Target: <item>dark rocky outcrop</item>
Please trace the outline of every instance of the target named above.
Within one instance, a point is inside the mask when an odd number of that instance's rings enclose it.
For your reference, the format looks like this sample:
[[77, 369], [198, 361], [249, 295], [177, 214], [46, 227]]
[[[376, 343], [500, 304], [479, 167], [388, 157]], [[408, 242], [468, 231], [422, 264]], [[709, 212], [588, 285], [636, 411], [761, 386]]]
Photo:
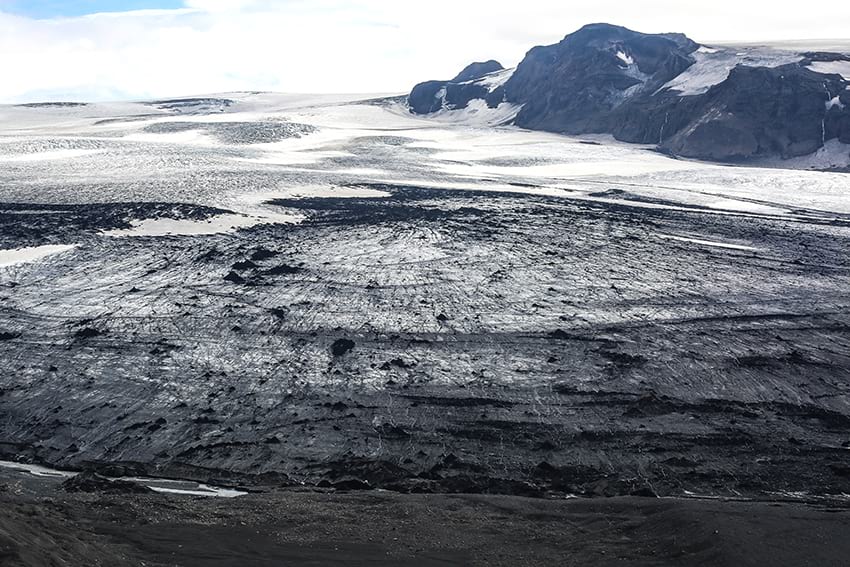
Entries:
[[[850, 142], [850, 96], [840, 76], [832, 76], [815, 73], [797, 63], [772, 68], [739, 66], [732, 70], [727, 80], [713, 87], [695, 102], [695, 116], [690, 116], [687, 124], [662, 140], [662, 148], [681, 156], [724, 161], [738, 161], [753, 157], [769, 155], [788, 158], [806, 155], [817, 151], [828, 140], [837, 138], [844, 143]], [[840, 93], [839, 103], [827, 108], [832, 97], [826, 93]]]
[[[569, 134], [607, 133], [622, 141], [657, 145], [662, 152], [692, 158], [731, 162], [768, 158], [791, 158], [813, 154], [831, 140], [850, 144], [850, 82], [843, 75], [812, 71], [812, 63], [845, 62], [850, 58], [844, 54], [820, 52], [795, 54], [750, 48], [743, 53], [723, 48], [703, 48], [682, 34], [645, 34], [606, 24], [588, 24], [556, 45], [534, 47], [502, 85], [485, 79], [502, 68], [496, 61], [472, 64], [452, 81], [432, 81], [418, 85], [408, 98], [411, 111], [420, 114], [466, 108], [472, 100], [483, 99], [491, 109], [504, 101], [522, 107], [512, 123], [523, 128]], [[703, 88], [682, 91], [686, 71], [703, 82], [706, 75], [716, 76], [716, 81], [707, 81]]]
[[604, 24], [586, 26], [556, 45], [532, 48], [505, 86], [507, 100], [524, 106], [517, 119], [517, 124], [527, 128], [571, 133], [608, 132], [619, 129], [628, 137], [636, 137], [647, 125], [628, 131], [629, 125], [621, 125], [623, 112], [617, 111], [628, 101], [650, 95], [691, 66], [694, 61], [691, 55], [700, 46], [682, 35], [648, 35]]
[[451, 81], [457, 83], [476, 80], [492, 73], [504, 70], [504, 67], [498, 62], [494, 60], [490, 60], [485, 62], [477, 62], [473, 63], [468, 66]]
[[153, 490], [140, 484], [134, 482], [122, 480], [114, 480], [104, 477], [92, 472], [84, 472], [70, 478], [62, 483], [62, 488], [67, 492], [99, 493], [118, 494], [152, 494]]
[[493, 88], [484, 80], [488, 76], [504, 70], [503, 66], [496, 61], [478, 62], [470, 64], [451, 81], [428, 81], [415, 86], [407, 100], [412, 111], [418, 114], [427, 114], [443, 110], [449, 110], [466, 107], [472, 100], [483, 99], [490, 108], [495, 108], [505, 100], [504, 89], [499, 86]]
[[331, 351], [334, 357], [339, 357], [343, 356], [352, 350], [356, 346], [355, 342], [349, 339], [346, 339], [337, 339], [331, 346]]

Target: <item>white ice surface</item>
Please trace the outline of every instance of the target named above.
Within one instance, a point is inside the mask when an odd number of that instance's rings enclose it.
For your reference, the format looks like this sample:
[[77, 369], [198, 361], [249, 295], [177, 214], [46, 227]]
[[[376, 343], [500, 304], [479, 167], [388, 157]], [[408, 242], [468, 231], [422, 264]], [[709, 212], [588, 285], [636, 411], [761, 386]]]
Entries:
[[814, 72], [822, 74], [832, 74], [841, 75], [846, 80], [850, 81], [850, 61], [832, 61], [828, 62], [813, 62], [807, 67]]
[[[306, 164], [304, 172], [320, 170], [323, 175], [332, 174], [336, 169], [322, 164], [328, 154], [333, 156], [337, 171], [350, 169], [358, 164], [358, 157], [346, 150], [352, 140], [393, 136], [408, 139], [409, 143], [398, 148], [396, 157], [387, 157], [381, 164], [381, 181], [450, 189], [473, 189], [595, 199], [592, 194], [614, 188], [647, 197], [734, 213], [784, 215], [797, 208], [813, 209], [819, 212], [850, 212], [847, 174], [779, 169], [785, 162], [765, 164], [771, 168], [725, 166], [671, 158], [649, 151], [650, 147], [621, 143], [608, 136], [584, 136], [576, 138], [509, 127], [494, 128], [476, 123], [443, 121], [412, 115], [403, 106], [346, 105], [288, 113], [293, 120], [318, 126], [320, 133], [269, 146], [269, 162]], [[787, 167], [807, 168], [807, 163], [789, 161]], [[533, 187], [515, 185], [532, 182]], [[586, 144], [581, 141], [592, 141], [599, 145]]]
[[[123, 138], [128, 141], [147, 143], [182, 144], [204, 146], [213, 146], [217, 145], [216, 141], [211, 137], [205, 133], [203, 129], [199, 127], [197, 130], [189, 130], [180, 132], [164, 133], [137, 132], [129, 135]], [[192, 120], [186, 120], [187, 122]]]
[[77, 245], [44, 245], [46, 246], [31, 247], [14, 249], [0, 250], [0, 267], [6, 267], [14, 265], [34, 262], [52, 255], [74, 249]]
[[450, 123], [462, 125], [482, 127], [509, 124], [518, 114], [523, 106], [504, 102], [495, 108], [490, 108], [484, 99], [473, 99], [463, 109], [444, 109], [428, 115], [428, 119], [441, 123]]
[[833, 38], [831, 39], [779, 40], [754, 42], [750, 41], [731, 41], [725, 40], [710, 42], [713, 45], [719, 45], [731, 49], [769, 49], [789, 51], [794, 51], [800, 53], [814, 51], [844, 53], [850, 53], [850, 39], [846, 38]]
[[[124, 115], [151, 113], [151, 107], [140, 105], [101, 105], [64, 109], [27, 109], [0, 107], [0, 116], [10, 113], [18, 119], [0, 128], [0, 143], [12, 154], [15, 146], [62, 135], [73, 135], [74, 144], [104, 147], [103, 154], [67, 160], [19, 162], [0, 169], [0, 198], [6, 201], [29, 200], [37, 190], [40, 202], [66, 202], [70, 195], [88, 202], [132, 200], [190, 202], [227, 209], [236, 213], [207, 221], [137, 221], [132, 229], [117, 234], [203, 234], [232, 230], [265, 222], [298, 222], [299, 216], [262, 205], [262, 196], [314, 192], [317, 187], [335, 188], [373, 181], [436, 188], [511, 192], [628, 204], [643, 207], [701, 207], [719, 214], [788, 216], [850, 213], [850, 194], [847, 174], [804, 171], [816, 159], [826, 167], [839, 166], [846, 147], [831, 142], [818, 154], [797, 160], [764, 163], [767, 167], [732, 167], [670, 158], [648, 150], [652, 147], [621, 143], [608, 136], [571, 137], [489, 125], [505, 117], [447, 113], [442, 119], [412, 115], [403, 104], [376, 105], [262, 94], [244, 96], [222, 116], [184, 117], [180, 120], [289, 120], [318, 127], [316, 133], [273, 143], [252, 145], [248, 150], [223, 144], [200, 146], [191, 139], [172, 139], [168, 144], [125, 140], [142, 129], [151, 119], [127, 123], [119, 129], [94, 123], [118, 110]], [[196, 182], [178, 183], [190, 170]], [[156, 194], [148, 191], [148, 181], [156, 181]], [[235, 184], [228, 181], [233, 175], [242, 180]], [[624, 194], [600, 194], [612, 190]]]

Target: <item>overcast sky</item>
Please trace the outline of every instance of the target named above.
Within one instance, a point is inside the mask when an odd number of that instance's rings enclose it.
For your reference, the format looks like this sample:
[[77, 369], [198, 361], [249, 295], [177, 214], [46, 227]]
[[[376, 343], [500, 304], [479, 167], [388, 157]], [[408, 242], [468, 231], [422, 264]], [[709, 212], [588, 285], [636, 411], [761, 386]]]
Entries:
[[420, 80], [450, 78], [470, 61], [496, 58], [508, 67], [516, 64], [531, 46], [556, 42], [586, 23], [605, 21], [647, 32], [680, 31], [701, 42], [724, 40], [847, 39], [850, 34], [850, 2], [820, 2], [808, 9], [798, 2], [723, 0], [696, 2], [661, 0], [623, 2], [606, 0], [559, 2], [552, 0], [431, 0], [424, 2], [389, 0], [0, 0], [0, 101], [133, 99], [242, 90], [269, 90], [291, 92], [401, 93]]

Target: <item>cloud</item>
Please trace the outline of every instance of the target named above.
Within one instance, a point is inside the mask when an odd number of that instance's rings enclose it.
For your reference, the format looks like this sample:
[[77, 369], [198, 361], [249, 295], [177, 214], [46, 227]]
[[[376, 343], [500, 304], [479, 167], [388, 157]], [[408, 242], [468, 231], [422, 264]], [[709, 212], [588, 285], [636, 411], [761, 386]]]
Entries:
[[708, 7], [664, 0], [627, 3], [604, 0], [564, 3], [540, 0], [506, 3], [478, 0], [434, 0], [418, 5], [386, 0], [186, 0], [184, 9], [127, 12], [38, 21], [0, 12], [0, 100], [144, 98], [241, 90], [271, 90], [295, 92], [404, 92], [421, 79], [450, 77], [471, 60], [498, 58], [505, 64], [515, 64], [534, 44], [551, 43], [590, 21], [610, 21], [648, 32], [681, 31], [701, 40], [842, 37], [850, 27], [850, 7], [835, 3], [828, 15], [819, 10], [810, 14], [794, 9], [792, 4], [717, 0]]

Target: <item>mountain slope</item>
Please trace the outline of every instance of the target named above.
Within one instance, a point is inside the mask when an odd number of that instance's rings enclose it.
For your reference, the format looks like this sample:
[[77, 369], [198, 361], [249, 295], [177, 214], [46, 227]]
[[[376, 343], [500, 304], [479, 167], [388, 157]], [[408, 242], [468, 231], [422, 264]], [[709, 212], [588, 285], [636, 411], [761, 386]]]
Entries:
[[645, 34], [606, 24], [588, 24], [556, 45], [533, 48], [515, 70], [502, 70], [498, 63], [473, 64], [452, 81], [432, 81], [415, 86], [408, 99], [411, 111], [421, 115], [477, 107], [497, 108], [504, 103], [521, 108], [511, 123], [524, 128], [570, 134], [607, 133], [622, 141], [657, 145], [661, 151], [686, 157], [730, 162], [797, 158], [823, 151], [826, 146], [838, 150], [826, 167], [847, 167], [850, 161], [850, 116], [850, 56], [837, 53], [800, 53], [756, 47], [704, 47], [680, 34]]

